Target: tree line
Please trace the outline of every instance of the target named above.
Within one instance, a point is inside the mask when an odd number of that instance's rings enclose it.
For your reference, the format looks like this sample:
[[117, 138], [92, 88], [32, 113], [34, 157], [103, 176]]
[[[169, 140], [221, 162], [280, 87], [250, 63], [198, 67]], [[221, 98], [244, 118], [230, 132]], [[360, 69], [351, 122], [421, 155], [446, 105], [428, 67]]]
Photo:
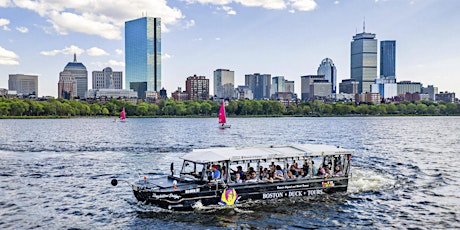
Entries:
[[[128, 116], [150, 117], [159, 116], [216, 116], [221, 103], [208, 100], [198, 101], [188, 101], [180, 102], [170, 99], [161, 101], [157, 104], [151, 104], [146, 102], [142, 102], [137, 104], [120, 100], [113, 99], [103, 104], [96, 103], [89, 103], [85, 101], [58, 99], [49, 99], [45, 101], [39, 101], [28, 99], [19, 99], [15, 98], [11, 99], [0, 97], [0, 117], [25, 116], [63, 116], [67, 117], [80, 116], [118, 116], [124, 107]], [[330, 104], [317, 100], [312, 102], [290, 103], [287, 107], [278, 101], [262, 100], [239, 100], [237, 101], [230, 101], [226, 107], [226, 114], [232, 116], [321, 116], [382, 115], [460, 115], [460, 103], [455, 103], [435, 102], [427, 101], [405, 102], [375, 105], [371, 103], [367, 103], [356, 105], [353, 103], [343, 103], [339, 102]]]

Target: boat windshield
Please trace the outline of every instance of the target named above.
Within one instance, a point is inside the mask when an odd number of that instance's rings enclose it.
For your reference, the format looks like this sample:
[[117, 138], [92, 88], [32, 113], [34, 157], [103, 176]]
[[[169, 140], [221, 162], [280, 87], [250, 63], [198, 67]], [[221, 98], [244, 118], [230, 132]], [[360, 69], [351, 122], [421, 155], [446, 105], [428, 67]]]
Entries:
[[196, 178], [202, 178], [203, 173], [205, 170], [205, 165], [203, 164], [193, 162], [189, 161], [184, 161], [182, 169], [180, 174], [183, 175], [191, 175], [195, 177]]

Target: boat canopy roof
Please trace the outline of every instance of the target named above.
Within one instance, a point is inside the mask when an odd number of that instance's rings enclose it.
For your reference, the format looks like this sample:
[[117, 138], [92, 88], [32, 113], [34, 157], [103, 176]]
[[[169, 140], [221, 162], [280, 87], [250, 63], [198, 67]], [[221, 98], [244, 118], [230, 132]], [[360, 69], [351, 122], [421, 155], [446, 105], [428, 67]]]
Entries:
[[197, 163], [204, 163], [228, 161], [240, 161], [263, 160], [268, 160], [286, 158], [330, 155], [351, 154], [355, 151], [331, 145], [307, 144], [294, 144], [296, 145], [276, 146], [239, 147], [216, 148], [202, 149], [195, 149], [191, 152], [184, 155], [181, 159]]

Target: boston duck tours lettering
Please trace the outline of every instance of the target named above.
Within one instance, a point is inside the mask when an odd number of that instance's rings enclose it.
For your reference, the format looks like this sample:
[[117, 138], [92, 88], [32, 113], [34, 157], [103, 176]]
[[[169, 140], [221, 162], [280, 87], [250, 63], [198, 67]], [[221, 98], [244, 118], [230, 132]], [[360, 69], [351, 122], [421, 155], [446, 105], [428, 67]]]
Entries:
[[[220, 148], [196, 149], [181, 157], [183, 162], [180, 170], [177, 174], [172, 163], [171, 166], [171, 174], [163, 178], [148, 178], [130, 183], [135, 197], [139, 201], [167, 209], [180, 210], [192, 210], [197, 204], [208, 205], [232, 205], [250, 200], [285, 199], [308, 196], [314, 196], [347, 191], [351, 162], [351, 156], [354, 151], [330, 145], [294, 144], [293, 145], [277, 146], [234, 147]], [[112, 179], [112, 185], [118, 185], [117, 179]]]

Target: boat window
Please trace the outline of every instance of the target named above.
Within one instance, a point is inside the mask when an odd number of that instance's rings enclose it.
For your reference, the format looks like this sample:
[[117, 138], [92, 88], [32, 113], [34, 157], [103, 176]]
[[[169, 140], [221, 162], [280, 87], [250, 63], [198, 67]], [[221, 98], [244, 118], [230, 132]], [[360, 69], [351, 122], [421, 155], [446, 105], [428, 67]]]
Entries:
[[185, 174], [192, 175], [198, 178], [200, 178], [203, 170], [204, 166], [203, 164], [200, 164], [188, 161], [184, 161], [184, 162], [181, 174]]

